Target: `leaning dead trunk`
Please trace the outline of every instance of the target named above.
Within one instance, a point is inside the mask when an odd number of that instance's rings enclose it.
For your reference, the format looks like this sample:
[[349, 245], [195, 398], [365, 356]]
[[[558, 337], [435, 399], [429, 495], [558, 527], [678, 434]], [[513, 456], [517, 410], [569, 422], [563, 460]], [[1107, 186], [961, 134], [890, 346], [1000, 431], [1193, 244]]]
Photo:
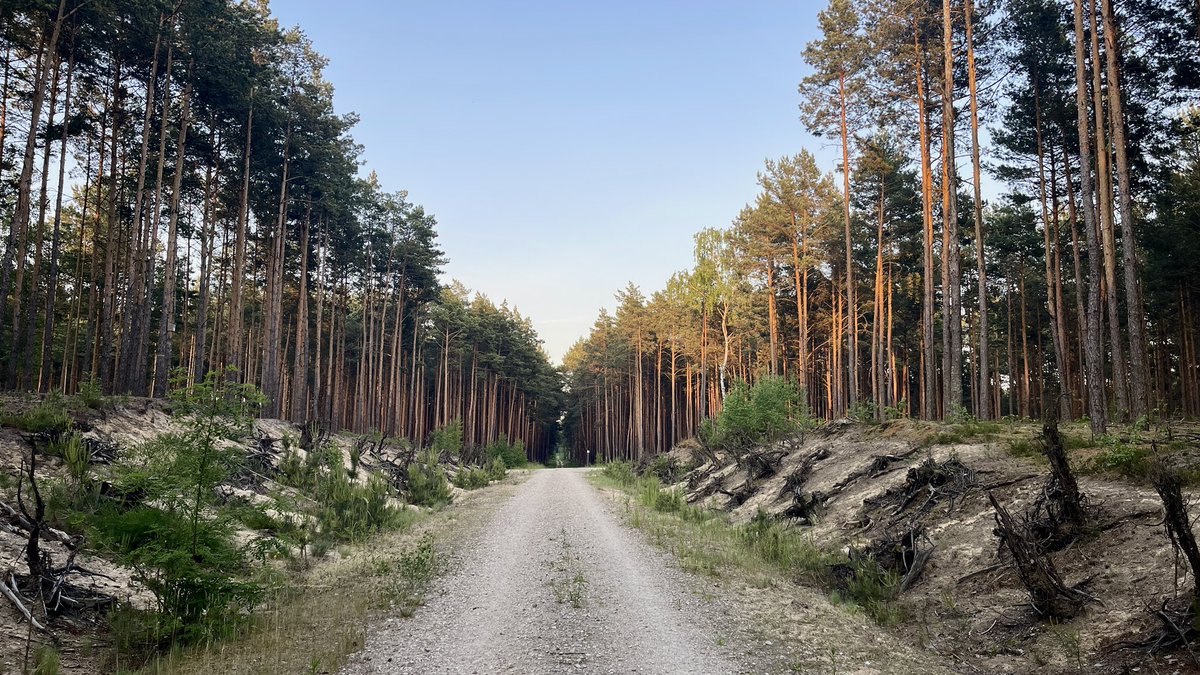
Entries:
[[1067, 587], [1058, 574], [1051, 560], [1032, 540], [1026, 528], [1015, 523], [1006, 508], [998, 502], [993, 494], [989, 492], [988, 497], [994, 509], [997, 526], [995, 532], [1012, 555], [1012, 562], [1029, 594], [1035, 611], [1049, 619], [1068, 619], [1074, 617], [1082, 607], [1085, 596], [1077, 590]]
[[1191, 522], [1186, 501], [1182, 493], [1182, 481], [1176, 472], [1161, 466], [1156, 469], [1153, 479], [1154, 486], [1162, 501], [1165, 513], [1164, 522], [1167, 528], [1168, 535], [1175, 549], [1186, 558], [1191, 569], [1193, 578], [1193, 603], [1200, 598], [1200, 550], [1191, 527]]

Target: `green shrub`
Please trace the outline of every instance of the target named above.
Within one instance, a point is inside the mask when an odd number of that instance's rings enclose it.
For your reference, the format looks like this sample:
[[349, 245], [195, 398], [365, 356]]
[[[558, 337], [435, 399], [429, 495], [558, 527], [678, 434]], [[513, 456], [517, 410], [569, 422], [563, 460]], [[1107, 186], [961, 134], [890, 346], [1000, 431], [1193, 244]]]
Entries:
[[432, 580], [443, 571], [445, 564], [438, 556], [431, 533], [426, 533], [413, 550], [401, 556], [394, 572], [390, 576], [384, 590], [382, 597], [386, 605], [398, 608], [402, 616], [409, 617], [422, 602]]
[[404, 524], [404, 517], [399, 509], [393, 507], [388, 503], [393, 491], [389, 482], [381, 474], [372, 474], [364, 485], [350, 479], [343, 464], [340, 460], [328, 463], [326, 470], [318, 474], [314, 496], [319, 505], [317, 513], [321, 531], [336, 541], [360, 541], [377, 532]]
[[851, 406], [847, 413], [847, 417], [854, 421], [862, 423], [873, 424], [878, 421], [876, 414], [876, 406], [874, 402], [870, 401], [860, 401]]
[[673, 484], [679, 481], [685, 472], [684, 468], [672, 457], [667, 454], [659, 454], [652, 459], [646, 466], [644, 474], [656, 476], [663, 484]]
[[154, 612], [139, 615], [141, 643], [149, 648], [203, 642], [228, 634], [244, 622], [248, 610], [259, 601], [265, 588], [249, 578], [250, 566], [243, 550], [235, 545], [228, 517], [216, 511], [216, 489], [242, 461], [241, 446], [224, 441], [242, 437], [250, 428], [251, 414], [263, 400], [254, 388], [225, 382], [223, 374], [213, 373], [200, 384], [175, 391], [176, 410], [185, 415], [183, 433], [164, 436], [124, 454], [112, 468], [113, 492], [96, 501], [93, 510], [76, 515], [89, 540], [136, 572], [137, 579], [156, 597]]
[[1008, 451], [1015, 456], [1031, 459], [1037, 459], [1044, 458], [1042, 442], [1038, 439], [1034, 438], [1024, 438], [1014, 440], [1008, 444]]
[[469, 490], [485, 487], [492, 481], [490, 470], [477, 467], [463, 467], [454, 477], [453, 484], [461, 489]]
[[1106, 448], [1092, 457], [1085, 469], [1098, 472], [1114, 473], [1129, 478], [1143, 478], [1149, 475], [1151, 463], [1149, 450], [1124, 444], [1110, 437], [1100, 439]]
[[761, 444], [768, 443], [804, 428], [812, 427], [813, 423], [801, 392], [793, 381], [777, 377], [767, 377], [751, 386], [742, 381], [736, 382], [724, 399], [724, 406], [718, 415], [702, 424], [699, 435], [702, 442], [712, 448], [725, 450], [739, 454]]
[[896, 625], [903, 620], [903, 613], [896, 601], [900, 580], [897, 574], [884, 570], [873, 558], [852, 559], [848, 565], [838, 567], [846, 572], [845, 578], [838, 583], [831, 594], [835, 602], [851, 603], [859, 607], [878, 624], [886, 626]]
[[230, 517], [240, 522], [246, 527], [253, 530], [275, 530], [280, 528], [281, 524], [268, 514], [261, 506], [239, 501], [229, 505], [225, 510]]
[[35, 653], [35, 663], [30, 675], [57, 675], [60, 671], [60, 656], [57, 650], [53, 647], [49, 645], [43, 645], [38, 647]]
[[[300, 511], [316, 518], [319, 537], [329, 546], [339, 542], [359, 541], [381, 530], [401, 527], [406, 524], [405, 512], [390, 505], [389, 501], [396, 493], [389, 481], [380, 474], [373, 474], [362, 484], [352, 470], [346, 468], [340, 447], [331, 442], [312, 449], [303, 460], [289, 447], [279, 463], [278, 481], [307, 495], [312, 501], [282, 504], [281, 511]], [[295, 543], [299, 546], [307, 544], [307, 532], [301, 532], [297, 527]]]
[[636, 479], [636, 493], [643, 505], [658, 512], [682, 514], [689, 507], [683, 494], [679, 491], [663, 487], [655, 476], [647, 476]]
[[604, 464], [602, 467], [602, 475], [611, 480], [624, 487], [632, 486], [637, 481], [637, 476], [631, 463], [623, 461], [615, 461]]
[[6, 413], [0, 414], [0, 426], [13, 427], [27, 432], [45, 434], [56, 436], [65, 432], [72, 426], [72, 420], [67, 411], [61, 396], [52, 394], [24, 413]]
[[486, 452], [489, 457], [501, 459], [508, 469], [515, 469], [527, 466], [528, 460], [523, 442], [519, 440], [511, 443], [505, 434], [500, 434], [499, 438], [493, 443], [486, 447]]
[[148, 644], [164, 647], [174, 643], [192, 644], [227, 635], [243, 622], [246, 611], [260, 600], [264, 588], [247, 579], [248, 561], [234, 543], [228, 527], [221, 521], [192, 522], [185, 512], [173, 512], [145, 506], [124, 511], [111, 507], [104, 509], [92, 519], [88, 537], [104, 550], [117, 554], [122, 563], [137, 570], [137, 578], [156, 598], [156, 615], [152, 617], [153, 632], [146, 636]]
[[463, 447], [463, 422], [457, 419], [450, 423], [433, 431], [430, 436], [429, 447], [439, 455], [454, 458], [461, 454]]
[[76, 399], [86, 407], [96, 410], [104, 410], [112, 407], [113, 402], [111, 397], [105, 396], [98, 380], [93, 376], [80, 383], [76, 395]]
[[507, 474], [507, 466], [503, 459], [499, 457], [494, 457], [491, 461], [487, 470], [490, 480], [503, 480]]
[[407, 470], [407, 486], [409, 499], [411, 503], [425, 506], [434, 507], [448, 503], [451, 499], [450, 485], [447, 480], [445, 473], [438, 462], [437, 454], [430, 449], [420, 454], [418, 459], [410, 464]]
[[752, 520], [740, 528], [739, 533], [743, 542], [752, 552], [765, 561], [785, 570], [796, 573], [813, 581], [825, 581], [829, 566], [835, 562], [835, 558], [815, 546], [811, 540], [798, 534], [790, 525], [780, 522], [764, 512], [759, 511]]

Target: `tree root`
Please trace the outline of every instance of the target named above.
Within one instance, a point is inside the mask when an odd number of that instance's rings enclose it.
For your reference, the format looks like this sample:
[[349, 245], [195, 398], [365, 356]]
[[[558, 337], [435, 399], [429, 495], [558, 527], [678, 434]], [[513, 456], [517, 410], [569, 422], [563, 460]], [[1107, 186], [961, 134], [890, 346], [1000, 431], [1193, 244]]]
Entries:
[[1012, 563], [1030, 596], [1035, 611], [1044, 616], [1056, 619], [1069, 619], [1076, 615], [1090, 596], [1076, 588], [1066, 586], [1048, 556], [1031, 536], [1029, 522], [1018, 525], [1004, 506], [1000, 504], [992, 493], [988, 493], [988, 498], [994, 509], [997, 526], [995, 532], [1012, 556]]

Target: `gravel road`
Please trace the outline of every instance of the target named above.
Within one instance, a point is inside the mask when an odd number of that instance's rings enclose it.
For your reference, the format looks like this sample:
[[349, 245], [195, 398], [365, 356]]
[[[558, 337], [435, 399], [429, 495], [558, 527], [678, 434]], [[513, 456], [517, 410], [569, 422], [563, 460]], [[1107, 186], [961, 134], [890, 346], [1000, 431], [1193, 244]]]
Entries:
[[535, 472], [462, 547], [452, 573], [442, 579], [425, 604], [411, 619], [389, 618], [369, 631], [365, 649], [353, 658], [343, 673], [735, 673], [743, 670], [731, 648], [723, 645], [719, 604], [707, 603], [697, 594], [696, 581], [678, 569], [677, 564], [618, 522], [611, 503], [587, 482], [585, 469], [548, 469]]

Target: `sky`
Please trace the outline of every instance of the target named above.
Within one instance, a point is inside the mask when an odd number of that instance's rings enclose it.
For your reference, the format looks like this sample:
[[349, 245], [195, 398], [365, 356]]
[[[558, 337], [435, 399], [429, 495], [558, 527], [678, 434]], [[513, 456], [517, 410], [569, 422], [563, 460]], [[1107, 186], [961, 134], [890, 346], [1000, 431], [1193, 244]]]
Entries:
[[661, 288], [673, 272], [691, 267], [693, 234], [706, 227], [725, 227], [757, 192], [756, 175], [765, 158], [793, 154], [807, 146], [829, 171], [835, 167], [831, 146], [808, 135], [799, 117], [797, 85], [808, 71], [801, 56], [805, 44], [819, 35], [816, 19], [822, 0], [397, 0], [273, 0], [270, 8], [285, 26], [299, 25], [330, 62], [324, 74], [335, 86], [335, 108], [361, 116], [353, 137], [365, 147], [363, 172], [376, 171], [385, 190], [404, 190], [438, 220], [439, 241], [448, 258], [444, 280], [456, 279], [498, 303], [506, 301], [531, 319], [555, 362], [592, 326], [601, 307], [614, 308], [614, 293], [632, 281], [647, 295]]

